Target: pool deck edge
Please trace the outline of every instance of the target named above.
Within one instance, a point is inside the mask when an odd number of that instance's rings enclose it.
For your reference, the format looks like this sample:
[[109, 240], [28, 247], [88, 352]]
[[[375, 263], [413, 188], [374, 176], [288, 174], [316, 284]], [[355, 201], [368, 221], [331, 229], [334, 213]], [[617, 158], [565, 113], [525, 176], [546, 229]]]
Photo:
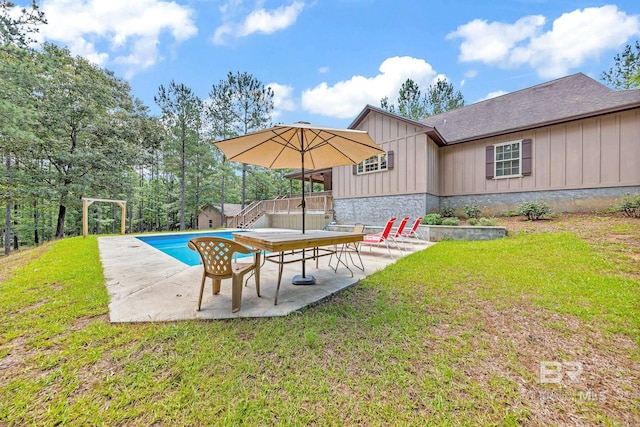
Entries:
[[[241, 311], [231, 314], [231, 290], [230, 280], [223, 281], [220, 294], [212, 296], [210, 279], [206, 282], [201, 311], [196, 311], [197, 301], [202, 275], [202, 266], [189, 266], [138, 239], [136, 235], [98, 237], [98, 242], [109, 298], [109, 314], [111, 322], [133, 322], [170, 321], [192, 319], [211, 319], [248, 318], [283, 316], [315, 303], [353, 285], [366, 276], [385, 267], [395, 261], [390, 259], [385, 248], [363, 248], [361, 253], [367, 272], [362, 272], [351, 266], [352, 273], [341, 265], [337, 272], [327, 266], [328, 258], [320, 258], [318, 269], [313, 261], [307, 261], [307, 272], [316, 278], [316, 286], [293, 286], [290, 279], [300, 272], [300, 263], [287, 264], [284, 268], [278, 306], [273, 303], [277, 278], [277, 264], [266, 262], [261, 269], [261, 297], [256, 296], [254, 279], [250, 278], [243, 290]], [[432, 244], [428, 242], [414, 242], [403, 245], [407, 248], [405, 254], [426, 248]], [[395, 260], [400, 254], [398, 250], [394, 250]]]

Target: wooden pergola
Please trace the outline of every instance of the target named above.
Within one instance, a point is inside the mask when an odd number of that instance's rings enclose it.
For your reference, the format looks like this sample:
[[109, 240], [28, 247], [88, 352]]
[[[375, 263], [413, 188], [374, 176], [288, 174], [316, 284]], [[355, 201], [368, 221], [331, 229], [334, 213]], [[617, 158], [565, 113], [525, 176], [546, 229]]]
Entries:
[[90, 198], [86, 198], [82, 197], [83, 207], [83, 215], [82, 219], [83, 225], [83, 237], [87, 237], [88, 233], [88, 207], [95, 202], [103, 202], [114, 203], [118, 204], [121, 208], [121, 234], [125, 234], [126, 205], [126, 201], [122, 200], [102, 199]]

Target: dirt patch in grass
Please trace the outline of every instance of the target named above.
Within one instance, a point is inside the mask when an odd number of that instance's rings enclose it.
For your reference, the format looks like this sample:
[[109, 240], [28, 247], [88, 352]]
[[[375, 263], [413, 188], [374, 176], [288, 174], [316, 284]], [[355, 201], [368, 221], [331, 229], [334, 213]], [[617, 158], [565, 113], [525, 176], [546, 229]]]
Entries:
[[[1, 358], [0, 359], [0, 372], [9, 372], [9, 370], [19, 367], [25, 358], [26, 351], [24, 348], [26, 340], [24, 337], [17, 337], [9, 343], [4, 345], [10, 349], [7, 355]], [[0, 378], [0, 385], [2, 383], [1, 376]]]
[[[492, 303], [479, 303], [483, 314], [478, 339], [483, 339], [495, 345], [489, 366], [477, 366], [481, 372], [471, 374], [478, 379], [485, 377], [487, 371], [506, 376], [518, 386], [518, 404], [531, 411], [529, 421], [538, 425], [575, 425], [589, 420], [593, 422], [604, 414], [612, 420], [622, 421], [631, 425], [640, 421], [633, 405], [640, 397], [637, 386], [640, 380], [637, 363], [629, 358], [629, 354], [638, 351], [635, 343], [628, 337], [603, 333], [601, 329], [569, 315], [563, 315], [524, 304], [512, 307], [507, 310], [498, 310]], [[560, 363], [564, 371], [559, 383], [545, 382], [559, 378], [555, 375], [541, 376], [541, 365], [546, 362]], [[574, 374], [575, 379], [566, 374]]]
[[[497, 306], [495, 302], [467, 296], [459, 300], [456, 312], [475, 313], [463, 323], [452, 321], [442, 322], [429, 328], [431, 339], [427, 336], [425, 343], [434, 360], [449, 360], [448, 367], [458, 375], [456, 381], [457, 387], [448, 395], [450, 399], [460, 401], [474, 384], [487, 398], [475, 399], [475, 404], [485, 404], [487, 400], [502, 401], [522, 424], [539, 426], [554, 425], [593, 425], [601, 423], [605, 425], [639, 425], [640, 419], [637, 404], [640, 399], [640, 368], [638, 364], [638, 347], [629, 337], [606, 332], [602, 325], [587, 322], [567, 314], [561, 314], [533, 305], [524, 295], [521, 302], [510, 306]], [[559, 383], [549, 382], [554, 376], [542, 377], [541, 368], [545, 362], [559, 363], [564, 372]], [[418, 371], [434, 377], [430, 362], [419, 367]], [[437, 317], [454, 319], [456, 313], [439, 313]], [[461, 348], [461, 355], [452, 356], [452, 348]], [[491, 411], [491, 406], [482, 410]], [[575, 380], [568, 375], [574, 373]]]

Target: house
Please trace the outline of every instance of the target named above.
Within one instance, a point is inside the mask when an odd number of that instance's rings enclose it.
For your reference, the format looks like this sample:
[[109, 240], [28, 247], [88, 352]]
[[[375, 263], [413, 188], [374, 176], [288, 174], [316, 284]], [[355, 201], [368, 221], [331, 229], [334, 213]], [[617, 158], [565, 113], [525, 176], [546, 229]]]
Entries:
[[522, 201], [543, 199], [556, 211], [578, 212], [610, 208], [625, 194], [640, 192], [640, 90], [614, 91], [583, 74], [579, 73], [417, 121], [407, 119], [368, 104], [349, 127], [366, 131], [387, 152], [353, 167], [333, 168], [332, 193], [336, 220], [340, 223], [366, 222], [382, 224], [391, 216], [420, 216], [449, 205], [459, 210], [466, 204], [479, 204], [486, 215], [514, 211]]
[[224, 208], [225, 218], [224, 225], [222, 222], [221, 207], [218, 205], [207, 204], [201, 208], [200, 212], [198, 215], [198, 229], [202, 230], [215, 228], [226, 227], [228, 222], [236, 217], [241, 211], [241, 204], [231, 204], [225, 203]]

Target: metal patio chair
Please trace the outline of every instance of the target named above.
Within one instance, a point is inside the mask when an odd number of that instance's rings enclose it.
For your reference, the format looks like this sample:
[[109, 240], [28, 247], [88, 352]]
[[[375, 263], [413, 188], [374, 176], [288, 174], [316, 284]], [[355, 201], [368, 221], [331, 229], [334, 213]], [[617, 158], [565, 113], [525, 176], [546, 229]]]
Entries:
[[[336, 273], [340, 263], [346, 266], [351, 271], [348, 265], [347, 259], [346, 257], [348, 256], [353, 266], [364, 272], [365, 268], [360, 255], [360, 242], [345, 243], [338, 249], [336, 248], [335, 254], [338, 259], [334, 268], [331, 263], [334, 253], [330, 256], [328, 264]], [[352, 233], [364, 233], [365, 225], [360, 223], [356, 223], [353, 228]], [[359, 266], [355, 261], [353, 255], [355, 253], [359, 262]]]

